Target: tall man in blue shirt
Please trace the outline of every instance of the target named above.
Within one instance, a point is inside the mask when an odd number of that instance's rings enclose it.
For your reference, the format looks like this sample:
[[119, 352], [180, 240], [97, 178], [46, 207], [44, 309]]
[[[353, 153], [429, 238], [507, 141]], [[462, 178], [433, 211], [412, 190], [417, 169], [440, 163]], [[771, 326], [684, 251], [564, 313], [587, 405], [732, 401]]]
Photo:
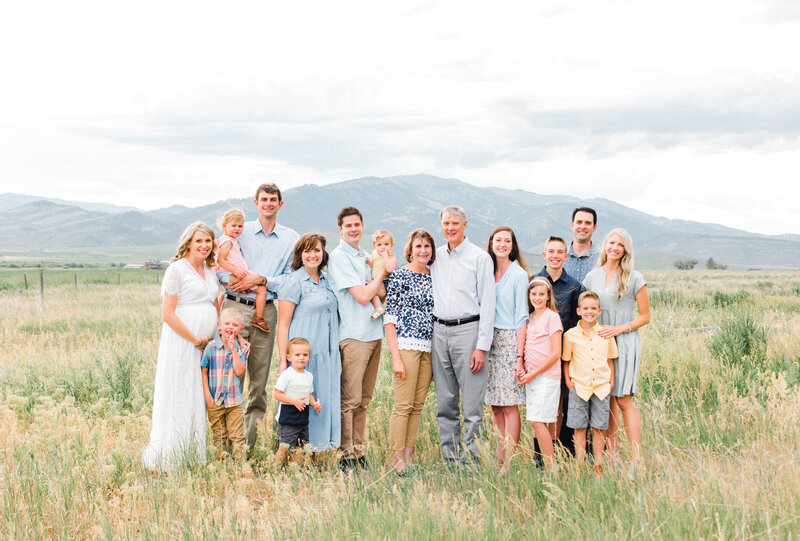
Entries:
[[581, 283], [590, 270], [594, 267], [599, 257], [601, 247], [592, 244], [592, 236], [597, 228], [597, 215], [595, 210], [587, 207], [580, 207], [573, 210], [570, 226], [573, 232], [573, 240], [567, 248], [568, 259], [564, 262], [563, 267], [567, 273]]
[[[292, 272], [291, 265], [294, 248], [299, 236], [295, 231], [277, 223], [277, 215], [283, 204], [281, 191], [275, 184], [267, 183], [257, 187], [254, 203], [259, 215], [257, 220], [246, 222], [241, 235], [237, 239], [249, 271], [244, 279], [237, 279], [226, 272], [218, 273], [221, 282], [228, 283], [222, 308], [235, 307], [245, 314], [245, 329], [241, 335], [252, 344], [247, 365], [248, 392], [244, 413], [244, 427], [247, 444], [251, 452], [257, 437], [257, 428], [266, 411], [267, 403], [266, 387], [272, 356], [277, 318], [277, 312], [274, 302], [282, 278]], [[255, 293], [249, 290], [259, 284], [267, 287], [267, 302], [264, 312], [264, 317], [270, 330], [265, 332], [250, 323], [255, 311]]]
[[[472, 243], [464, 236], [467, 223], [465, 210], [457, 206], [447, 206], [440, 212], [442, 230], [447, 242], [437, 249], [436, 258], [431, 268], [434, 302], [434, 323], [432, 353], [432, 362], [437, 400], [437, 414], [443, 458], [460, 463], [466, 458], [463, 452], [465, 448], [473, 462], [478, 462], [480, 433], [487, 380], [487, 371], [484, 367], [486, 353], [490, 348], [493, 336], [493, 325], [495, 309], [495, 285], [492, 261], [488, 253]], [[462, 440], [459, 395], [463, 406], [464, 435]]]
[[341, 240], [339, 244], [330, 254], [328, 265], [328, 274], [333, 283], [338, 302], [340, 325], [339, 347], [341, 358], [341, 445], [342, 457], [340, 465], [342, 470], [357, 466], [366, 467], [363, 445], [366, 425], [366, 409], [372, 398], [380, 362], [381, 344], [384, 334], [382, 317], [371, 319], [373, 311], [371, 300], [376, 294], [383, 298], [386, 294], [383, 282], [387, 270], [373, 280], [366, 252], [358, 246], [364, 231], [362, 214], [355, 207], [346, 207], [339, 212], [337, 219]]

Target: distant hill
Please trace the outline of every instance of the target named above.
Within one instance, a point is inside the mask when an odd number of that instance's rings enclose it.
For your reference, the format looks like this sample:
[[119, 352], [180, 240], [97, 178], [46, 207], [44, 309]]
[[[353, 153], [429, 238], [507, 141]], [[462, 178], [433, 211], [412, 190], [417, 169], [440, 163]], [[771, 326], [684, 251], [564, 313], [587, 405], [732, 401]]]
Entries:
[[134, 207], [124, 206], [102, 203], [91, 203], [76, 201], [65, 200], [54, 198], [46, 198], [22, 194], [10, 193], [0, 194], [0, 211], [16, 208], [28, 203], [38, 201], [46, 201], [58, 204], [78, 207], [84, 210], [101, 212], [111, 214], [117, 214], [132, 211], [139, 211]]
[[[569, 223], [572, 209], [580, 205], [597, 209], [599, 227], [594, 239], [601, 241], [605, 233], [615, 227], [625, 227], [634, 237], [637, 259], [643, 267], [669, 267], [675, 259], [693, 258], [700, 260], [699, 268], [710, 257], [733, 268], [767, 267], [800, 268], [800, 238], [796, 235], [767, 236], [717, 225], [651, 216], [606, 199], [583, 199], [559, 195], [544, 195], [522, 190], [510, 190], [494, 187], [478, 187], [456, 180], [422, 175], [382, 178], [368, 177], [322, 186], [306, 185], [284, 191], [284, 206], [280, 213], [280, 222], [301, 232], [316, 231], [328, 235], [331, 247], [338, 242], [335, 216], [343, 206], [357, 206], [365, 216], [365, 248], [369, 246], [368, 234], [379, 227], [392, 231], [401, 246], [408, 233], [416, 227], [427, 228], [440, 243], [443, 239], [439, 229], [439, 210], [447, 204], [458, 204], [468, 212], [467, 236], [476, 244], [484, 246], [493, 227], [501, 225], [512, 226], [525, 253], [539, 254], [546, 237], [552, 233], [570, 239]], [[177, 205], [147, 212], [137, 210], [117, 213], [86, 210], [76, 203], [67, 204], [36, 200], [0, 210], [0, 251], [34, 247], [51, 249], [114, 246], [174, 245], [182, 229], [192, 221], [201, 220], [213, 225], [225, 210], [234, 206], [243, 209], [250, 220], [257, 216], [251, 198], [228, 200], [195, 208]], [[538, 266], [542, 260], [536, 257], [531, 266]]]

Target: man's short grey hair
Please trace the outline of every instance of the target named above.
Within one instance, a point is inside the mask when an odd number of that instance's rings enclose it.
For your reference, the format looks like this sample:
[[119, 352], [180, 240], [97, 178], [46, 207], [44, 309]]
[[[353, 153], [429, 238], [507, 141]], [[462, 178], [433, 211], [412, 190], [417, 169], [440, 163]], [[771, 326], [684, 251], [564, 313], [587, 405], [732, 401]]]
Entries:
[[456, 205], [450, 205], [443, 208], [440, 213], [440, 221], [442, 220], [444, 215], [446, 214], [458, 216], [462, 221], [466, 221], [467, 218], [465, 210], [461, 207]]

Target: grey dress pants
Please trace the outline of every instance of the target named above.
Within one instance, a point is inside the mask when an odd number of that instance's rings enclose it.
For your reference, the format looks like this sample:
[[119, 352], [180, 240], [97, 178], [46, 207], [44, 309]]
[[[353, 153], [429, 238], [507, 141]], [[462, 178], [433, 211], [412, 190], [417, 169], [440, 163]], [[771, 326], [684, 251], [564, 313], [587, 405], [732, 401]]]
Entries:
[[[464, 460], [465, 456], [462, 452], [462, 447], [468, 451], [471, 459], [477, 461], [479, 456], [479, 444], [488, 371], [485, 366], [476, 374], [471, 373], [470, 358], [476, 347], [479, 321], [455, 326], [446, 326], [434, 321], [432, 352], [432, 365], [437, 401], [437, 416], [443, 457], [447, 460]], [[462, 401], [464, 430], [462, 441], [459, 397]]]

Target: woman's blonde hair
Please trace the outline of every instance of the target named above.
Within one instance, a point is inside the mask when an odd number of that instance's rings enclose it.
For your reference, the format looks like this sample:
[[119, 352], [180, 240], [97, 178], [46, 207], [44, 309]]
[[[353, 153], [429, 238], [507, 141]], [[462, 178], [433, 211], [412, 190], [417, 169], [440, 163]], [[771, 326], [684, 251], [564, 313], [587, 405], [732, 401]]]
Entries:
[[611, 230], [605, 237], [602, 245], [603, 247], [598, 262], [598, 266], [603, 266], [608, 260], [606, 245], [610, 238], [615, 235], [619, 236], [622, 240], [624, 251], [617, 274], [617, 281], [618, 285], [616, 299], [619, 300], [628, 292], [630, 285], [630, 277], [634, 267], [633, 241], [629, 233], [624, 228], [618, 228]]
[[242, 210], [235, 208], [233, 208], [226, 211], [217, 223], [224, 235], [224, 227], [229, 223], [235, 220], [245, 221], [245, 216]]
[[552, 286], [549, 280], [545, 277], [537, 276], [530, 281], [527, 292], [527, 297], [529, 312], [533, 312], [534, 308], [530, 300], [530, 292], [534, 287], [541, 286], [545, 286], [548, 292], [548, 299], [546, 304], [547, 308], [557, 312], [558, 310]]
[[190, 223], [180, 236], [176, 255], [171, 260], [173, 262], [186, 257], [189, 252], [189, 246], [194, 235], [198, 230], [210, 236], [212, 241], [209, 254], [205, 259], [205, 265], [210, 268], [213, 268], [215, 257], [215, 246], [214, 242], [215, 236], [213, 229], [201, 221]]

